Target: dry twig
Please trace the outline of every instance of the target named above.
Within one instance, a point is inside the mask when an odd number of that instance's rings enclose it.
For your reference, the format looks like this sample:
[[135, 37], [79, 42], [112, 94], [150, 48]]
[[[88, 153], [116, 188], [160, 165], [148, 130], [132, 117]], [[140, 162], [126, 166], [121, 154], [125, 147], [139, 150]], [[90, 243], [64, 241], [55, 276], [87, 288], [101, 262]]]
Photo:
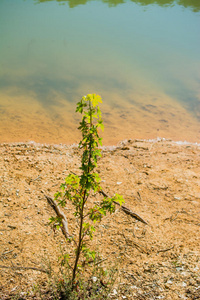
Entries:
[[14, 269], [17, 270], [34, 270], [49, 274], [50, 272], [50, 271], [38, 268], [32, 267], [15, 266], [8, 266], [0, 265], [0, 268]]
[[[185, 214], [189, 216], [194, 219], [195, 222], [198, 222], [198, 223], [194, 223], [199, 226], [200, 224], [199, 224], [199, 219], [195, 217], [191, 214], [190, 214], [186, 211], [182, 210], [180, 211], [176, 211], [175, 213], [174, 212], [170, 218], [167, 218], [172, 222], [176, 220], [179, 214]], [[175, 214], [175, 216], [173, 215]]]
[[[132, 217], [145, 224], [148, 225], [148, 223], [142, 218], [137, 214], [133, 212], [128, 208], [123, 205], [121, 206], [120, 206], [123, 211], [127, 214], [131, 215]], [[105, 197], [110, 197], [102, 190], [99, 192]], [[114, 201], [115, 204], [120, 205], [118, 202]]]
[[15, 250], [11, 250], [3, 252], [0, 256], [2, 257], [14, 251]]
[[149, 253], [148, 249], [143, 246], [139, 244], [134, 241], [127, 239], [125, 235], [122, 233], [123, 237], [124, 237], [127, 244], [127, 245], [131, 246], [135, 246], [137, 250], [143, 253], [148, 254], [149, 254]]
[[157, 253], [170, 251], [171, 250], [175, 247], [173, 245], [172, 247], [165, 249], [158, 250]]
[[54, 200], [50, 197], [44, 194], [48, 202], [54, 210], [59, 218], [61, 218], [62, 222], [62, 224], [61, 229], [65, 237], [68, 238], [70, 237], [68, 228], [68, 224], [67, 219], [63, 212], [60, 209]]

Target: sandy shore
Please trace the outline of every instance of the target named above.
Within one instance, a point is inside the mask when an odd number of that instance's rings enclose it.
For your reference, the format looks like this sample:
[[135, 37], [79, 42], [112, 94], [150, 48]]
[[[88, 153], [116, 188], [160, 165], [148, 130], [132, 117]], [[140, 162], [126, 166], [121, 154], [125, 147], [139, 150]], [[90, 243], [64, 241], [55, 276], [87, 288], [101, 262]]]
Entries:
[[[116, 294], [111, 294], [110, 299], [200, 299], [200, 148], [200, 144], [178, 143], [168, 140], [159, 139], [150, 141], [134, 140], [124, 141], [115, 146], [103, 147], [102, 154], [97, 170], [102, 180], [102, 188], [109, 194], [119, 193], [123, 195], [128, 208], [139, 215], [148, 223], [147, 225], [126, 214], [118, 207], [113, 216], [108, 215], [101, 223], [96, 225], [97, 229], [91, 247], [98, 249], [104, 261], [103, 266], [112, 266], [116, 261], [119, 272], [116, 284]], [[47, 285], [47, 275], [43, 272], [31, 269], [26, 270], [19, 267], [34, 267], [42, 270], [47, 264], [51, 264], [53, 270], [57, 271], [57, 259], [60, 252], [60, 246], [66, 253], [71, 253], [71, 248], [66, 242], [61, 232], [54, 233], [48, 224], [49, 217], [55, 214], [44, 197], [44, 193], [52, 197], [59, 189], [59, 185], [70, 172], [79, 173], [80, 157], [80, 152], [76, 145], [41, 145], [33, 142], [29, 143], [0, 144], [0, 181], [1, 185], [0, 210], [0, 299], [12, 299], [12, 295], [20, 294], [22, 299], [40, 299], [39, 295], [34, 287], [38, 284], [43, 284], [43, 293], [42, 299], [46, 299]], [[77, 226], [69, 203], [64, 211], [68, 219], [70, 232], [75, 233]], [[14, 266], [20, 269], [7, 268]], [[95, 202], [100, 197], [96, 195]]]

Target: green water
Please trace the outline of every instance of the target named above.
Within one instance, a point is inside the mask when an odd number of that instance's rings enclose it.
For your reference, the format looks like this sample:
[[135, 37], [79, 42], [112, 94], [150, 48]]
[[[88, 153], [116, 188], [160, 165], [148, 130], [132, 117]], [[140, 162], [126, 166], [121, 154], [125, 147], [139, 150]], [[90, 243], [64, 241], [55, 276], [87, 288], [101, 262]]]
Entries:
[[[62, 113], [66, 104], [68, 112], [71, 116], [76, 102], [82, 95], [93, 92], [98, 93], [104, 98], [108, 126], [112, 127], [112, 120], [118, 118], [114, 129], [123, 138], [124, 127], [134, 121], [134, 129], [129, 128], [129, 134], [134, 136], [136, 127], [141, 127], [146, 121], [148, 129], [140, 130], [141, 137], [157, 137], [159, 129], [156, 122], [161, 120], [169, 125], [161, 128], [163, 136], [178, 139], [186, 139], [193, 135], [192, 140], [200, 141], [200, 97], [200, 2], [196, 0], [185, 0], [169, 1], [163, 0], [117, 1], [96, 1], [78, 0], [74, 1], [36, 0], [0, 0], [0, 118], [6, 120], [10, 129], [5, 134], [12, 136], [15, 129], [19, 128], [15, 139], [20, 139], [20, 133], [32, 116], [34, 121], [38, 116], [34, 115], [39, 109], [45, 116], [39, 127], [48, 128], [47, 119], [52, 119], [53, 125], [70, 131], [77, 120], [74, 115], [68, 126]], [[173, 129], [177, 125], [177, 135], [168, 133]], [[12, 114], [18, 119], [14, 129]], [[39, 106], [36, 110], [32, 109], [33, 101]], [[26, 112], [26, 117], [19, 114], [24, 108]], [[2, 127], [1, 136], [6, 128]], [[184, 137], [184, 130], [188, 132]]]

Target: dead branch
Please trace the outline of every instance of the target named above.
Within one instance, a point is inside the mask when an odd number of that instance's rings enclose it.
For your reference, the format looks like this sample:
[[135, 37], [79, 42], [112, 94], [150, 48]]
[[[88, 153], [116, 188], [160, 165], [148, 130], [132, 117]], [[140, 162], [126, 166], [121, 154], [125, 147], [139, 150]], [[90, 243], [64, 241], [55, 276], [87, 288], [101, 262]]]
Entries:
[[173, 215], [169, 218], [172, 223], [177, 217], [180, 212], [178, 211], [175, 212], [175, 217], [173, 217]]
[[135, 246], [138, 251], [142, 253], [144, 253], [148, 255], [149, 255], [149, 253], [148, 249], [143, 246], [139, 244], [134, 241], [127, 239], [125, 235], [122, 233], [122, 234], [125, 239], [127, 245], [131, 246]]
[[50, 271], [38, 268], [32, 267], [15, 266], [8, 266], [0, 265], [0, 268], [14, 269], [17, 270], [31, 270], [29, 269], [38, 271], [49, 274], [50, 272]]
[[[137, 214], [133, 212], [128, 208], [123, 205], [120, 206], [120, 204], [118, 202], [114, 201], [115, 204], [119, 205], [123, 211], [127, 214], [131, 215], [132, 217], [145, 224], [148, 225], [148, 223]], [[100, 193], [105, 197], [109, 197], [109, 195], [108, 195], [102, 190], [100, 190], [99, 193]]]
[[16, 226], [8, 225], [8, 227], [12, 229], [16, 229]]
[[148, 249], [142, 246], [134, 241], [127, 239], [127, 238], [124, 234], [123, 232], [122, 234], [125, 240], [127, 245], [130, 246], [135, 246], [137, 250], [143, 253], [148, 254], [149, 254], [149, 253]]
[[141, 201], [141, 196], [138, 190], [137, 193], [137, 194], [140, 201]]
[[[170, 218], [166, 218], [168, 219], [172, 222], [176, 220], [179, 214], [185, 214], [189, 216], [194, 219], [195, 222], [199, 222], [198, 221], [200, 220], [194, 216], [193, 215], [188, 213], [187, 211], [183, 210], [179, 211], [176, 211], [175, 213], [174, 212]], [[200, 224], [198, 223], [197, 224], [195, 223], [195, 225], [199, 226]], [[175, 214], [175, 216], [173, 215]]]
[[107, 258], [103, 258], [105, 259], [102, 259], [99, 261], [95, 263], [95, 265], [99, 265], [100, 264], [106, 260], [107, 260]]
[[128, 242], [130, 243], [126, 243], [131, 246], [135, 246], [137, 250], [143, 253], [148, 254], [149, 254], [148, 250], [144, 248], [144, 247], [137, 243], [133, 241]]
[[158, 250], [157, 253], [170, 251], [171, 250], [175, 247], [173, 245], [172, 247], [165, 249]]
[[9, 250], [11, 251], [6, 251], [1, 254], [0, 257], [2, 257], [14, 251], [15, 250]]
[[37, 178], [30, 180], [33, 182], [39, 180], [41, 178], [40, 174]]
[[61, 220], [62, 224], [61, 229], [65, 237], [68, 238], [70, 237], [68, 228], [68, 224], [67, 219], [63, 212], [60, 209], [54, 200], [50, 197], [44, 194], [44, 195], [46, 198], [51, 207], [53, 208], [59, 218], [61, 218]]

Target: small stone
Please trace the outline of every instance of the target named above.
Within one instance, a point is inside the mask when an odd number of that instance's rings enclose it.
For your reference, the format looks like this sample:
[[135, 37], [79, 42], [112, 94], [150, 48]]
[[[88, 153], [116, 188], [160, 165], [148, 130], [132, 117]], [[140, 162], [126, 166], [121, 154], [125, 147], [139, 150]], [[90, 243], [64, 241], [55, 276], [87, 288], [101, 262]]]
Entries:
[[116, 289], [113, 289], [112, 295], [117, 295], [118, 293]]
[[170, 279], [169, 281], [168, 279], [167, 284], [172, 284], [173, 283]]
[[10, 291], [13, 292], [19, 287], [17, 286], [15, 287]]
[[187, 285], [184, 281], [182, 284], [183, 287], [186, 287]]
[[93, 276], [92, 279], [93, 283], [97, 282], [97, 277]]

